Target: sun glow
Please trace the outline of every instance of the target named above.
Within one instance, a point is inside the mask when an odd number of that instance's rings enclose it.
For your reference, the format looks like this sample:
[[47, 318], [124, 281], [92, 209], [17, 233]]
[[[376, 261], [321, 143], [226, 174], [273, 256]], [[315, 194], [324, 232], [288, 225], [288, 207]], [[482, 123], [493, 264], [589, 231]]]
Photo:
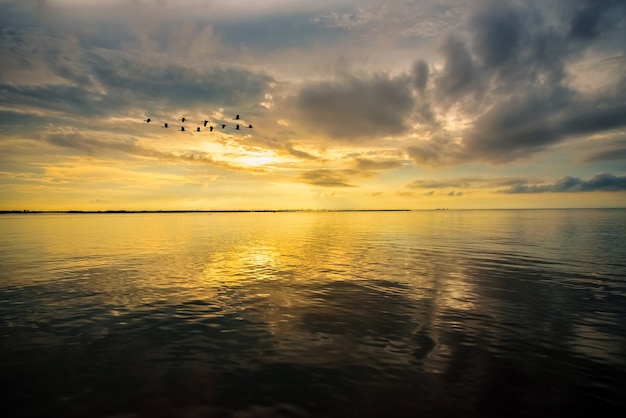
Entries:
[[202, 144], [200, 151], [209, 153], [214, 156], [216, 160], [223, 161], [239, 166], [246, 167], [258, 167], [276, 163], [283, 161], [275, 152], [267, 150], [256, 149], [252, 150], [233, 144], [224, 144], [210, 142]]
[[262, 152], [254, 152], [256, 153], [251, 153], [238, 157], [233, 160], [236, 163], [244, 166], [253, 167], [263, 166], [279, 162], [281, 160], [272, 153]]

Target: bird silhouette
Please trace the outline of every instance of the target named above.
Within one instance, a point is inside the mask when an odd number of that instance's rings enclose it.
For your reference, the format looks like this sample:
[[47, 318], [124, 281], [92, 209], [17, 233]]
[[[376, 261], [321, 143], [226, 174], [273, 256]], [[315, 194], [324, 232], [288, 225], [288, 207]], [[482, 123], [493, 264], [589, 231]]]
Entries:
[[[202, 126], [206, 128], [208, 127], [209, 132], [213, 132], [214, 130], [219, 128], [224, 129], [229, 125], [225, 123], [223, 123], [213, 126], [209, 125], [210, 120], [202, 120]], [[250, 129], [254, 128], [252, 124], [247, 125], [238, 123], [234, 125], [234, 130], [241, 130], [245, 128]], [[232, 120], [243, 121], [240, 114], [236, 114]], [[185, 117], [180, 117], [180, 120], [183, 124], [189, 120]], [[169, 128], [168, 122], [164, 122], [161, 128]], [[150, 118], [143, 120], [148, 124], [154, 121]], [[201, 132], [202, 130], [200, 126], [199, 126], [193, 131], [197, 132]], [[184, 132], [186, 131], [185, 126], [181, 126], [179, 131]]]

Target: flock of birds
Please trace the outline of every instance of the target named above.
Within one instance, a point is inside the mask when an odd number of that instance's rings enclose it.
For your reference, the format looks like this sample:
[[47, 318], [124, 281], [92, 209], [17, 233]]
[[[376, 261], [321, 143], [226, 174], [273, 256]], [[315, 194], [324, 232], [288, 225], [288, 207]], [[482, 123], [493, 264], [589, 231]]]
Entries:
[[[223, 130], [229, 125], [222, 123], [215, 126], [211, 125], [208, 126], [209, 133], [216, 129], [220, 128]], [[250, 124], [246, 125], [240, 125], [240, 123], [235, 123], [235, 130], [247, 129], [251, 129], [254, 127]], [[239, 121], [241, 120], [240, 115], [238, 114], [231, 120]], [[208, 120], [203, 120], [202, 123], [206, 129], [209, 122]], [[183, 124], [188, 120], [184, 116], [180, 119]], [[182, 125], [179, 130], [180, 131], [185, 132], [186, 130], [184, 125]], [[162, 127], [165, 128], [169, 128], [169, 123], [165, 122]], [[151, 123], [153, 119], [148, 118], [144, 121], [147, 123]], [[201, 132], [201, 128], [199, 125], [195, 130], [195, 132]]]

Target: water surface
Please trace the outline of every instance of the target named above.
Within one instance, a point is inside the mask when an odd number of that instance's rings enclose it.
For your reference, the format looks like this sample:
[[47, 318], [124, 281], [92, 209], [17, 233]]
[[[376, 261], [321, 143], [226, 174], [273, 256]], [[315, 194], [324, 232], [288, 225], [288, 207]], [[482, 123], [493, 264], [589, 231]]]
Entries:
[[63, 416], [67, 417], [274, 416], [330, 417], [423, 416], [485, 417], [576, 416], [592, 408], [624, 409], [626, 373], [626, 210], [519, 210], [515, 211], [456, 211], [333, 213], [31, 214], [0, 216], [0, 375], [3, 401], [14, 416]]

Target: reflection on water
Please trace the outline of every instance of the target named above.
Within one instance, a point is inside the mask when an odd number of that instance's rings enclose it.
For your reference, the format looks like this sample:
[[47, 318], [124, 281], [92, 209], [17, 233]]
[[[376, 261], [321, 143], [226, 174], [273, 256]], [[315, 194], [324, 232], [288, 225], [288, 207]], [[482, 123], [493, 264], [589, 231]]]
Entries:
[[1, 359], [2, 399], [17, 416], [115, 417], [224, 416], [372, 416], [576, 416], [590, 408], [624, 408], [623, 385], [626, 378], [626, 244], [623, 239], [626, 210], [571, 210], [567, 211], [449, 211], [393, 213], [297, 213], [53, 215], [7, 215], [0, 217]]

